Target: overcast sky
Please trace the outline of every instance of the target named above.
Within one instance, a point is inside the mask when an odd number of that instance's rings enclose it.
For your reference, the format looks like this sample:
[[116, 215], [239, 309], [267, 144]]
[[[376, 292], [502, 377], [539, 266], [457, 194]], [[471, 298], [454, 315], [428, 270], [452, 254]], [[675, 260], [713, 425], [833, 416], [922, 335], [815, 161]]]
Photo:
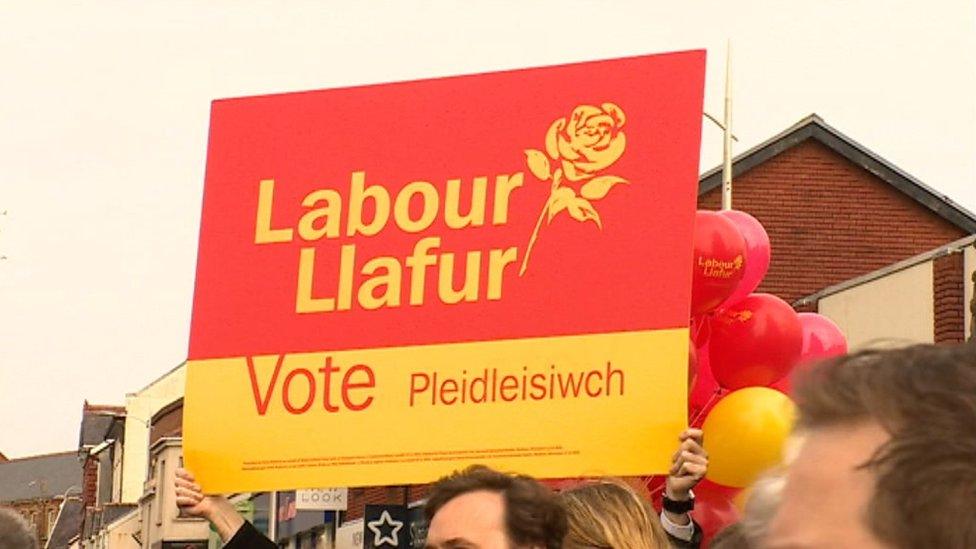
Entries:
[[[732, 39], [735, 125], [742, 152], [815, 111], [833, 126], [971, 210], [976, 210], [976, 14], [971, 0], [909, 1], [724, 2], [551, 1], [439, 2], [215, 2], [0, 2], [0, 213], [0, 314], [0, 451], [11, 457], [76, 448], [83, 400], [114, 404], [180, 363], [186, 355], [210, 100], [215, 98], [421, 78], [696, 48], [709, 49], [706, 110], [721, 116], [726, 37]], [[721, 161], [720, 131], [705, 125], [701, 172]]]

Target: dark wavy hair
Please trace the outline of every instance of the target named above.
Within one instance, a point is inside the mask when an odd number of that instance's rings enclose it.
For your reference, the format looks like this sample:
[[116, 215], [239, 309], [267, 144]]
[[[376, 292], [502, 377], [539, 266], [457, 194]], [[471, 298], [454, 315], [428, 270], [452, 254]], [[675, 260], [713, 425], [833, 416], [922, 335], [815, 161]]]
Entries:
[[477, 491], [488, 491], [502, 495], [505, 506], [505, 522], [509, 540], [515, 545], [537, 545], [550, 549], [560, 549], [567, 530], [566, 514], [553, 492], [529, 476], [505, 474], [480, 465], [476, 465], [442, 478], [433, 485], [425, 507], [426, 518], [430, 521], [442, 507], [455, 498], [464, 494]]
[[811, 369], [799, 379], [794, 393], [799, 410], [799, 429], [875, 420], [891, 436], [863, 466], [873, 472], [876, 482], [867, 517], [869, 526], [878, 538], [896, 547], [929, 547], [952, 548], [976, 547], [976, 347], [971, 344], [948, 346], [921, 345], [897, 350], [865, 351], [823, 363]]

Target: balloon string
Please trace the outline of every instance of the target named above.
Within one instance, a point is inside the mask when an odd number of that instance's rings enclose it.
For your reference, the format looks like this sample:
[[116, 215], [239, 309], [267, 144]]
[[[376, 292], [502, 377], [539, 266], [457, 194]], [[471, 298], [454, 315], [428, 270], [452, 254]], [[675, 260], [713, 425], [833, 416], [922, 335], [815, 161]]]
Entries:
[[706, 403], [702, 407], [691, 421], [691, 425], [696, 425], [698, 421], [705, 412], [713, 404], [715, 400], [721, 396], [723, 392], [724, 392], [722, 388], [717, 388]]
[[[690, 423], [694, 426], [698, 420], [714, 401], [724, 393], [724, 391], [721, 387], [716, 389], [704, 406], [699, 411]], [[665, 489], [666, 483], [650, 490], [649, 484], [653, 481], [653, 477], [649, 477], [645, 482], [645, 486], [649, 491], [649, 497], [653, 498], [654, 497]]]
[[697, 341], [701, 335], [703, 328], [704, 330], [705, 323], [704, 319], [698, 322], [697, 323], [693, 322], [694, 327], [693, 340]]

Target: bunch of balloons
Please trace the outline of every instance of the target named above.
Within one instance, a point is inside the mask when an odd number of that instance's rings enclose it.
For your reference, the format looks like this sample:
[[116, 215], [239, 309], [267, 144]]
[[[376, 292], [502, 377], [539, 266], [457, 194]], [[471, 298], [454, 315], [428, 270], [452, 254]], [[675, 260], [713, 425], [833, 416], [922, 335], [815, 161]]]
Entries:
[[747, 213], [733, 210], [696, 212], [692, 298], [689, 411], [692, 425], [702, 427], [710, 461], [708, 476], [699, 490], [708, 498], [698, 498], [695, 515], [708, 537], [736, 518], [732, 501], [739, 490], [753, 482], [761, 472], [781, 462], [783, 445], [791, 429], [795, 407], [789, 396], [789, 375], [796, 366], [847, 353], [846, 338], [831, 320], [815, 313], [796, 313], [790, 305], [772, 294], [754, 293], [767, 273], [772, 255], [769, 238], [761, 223]]

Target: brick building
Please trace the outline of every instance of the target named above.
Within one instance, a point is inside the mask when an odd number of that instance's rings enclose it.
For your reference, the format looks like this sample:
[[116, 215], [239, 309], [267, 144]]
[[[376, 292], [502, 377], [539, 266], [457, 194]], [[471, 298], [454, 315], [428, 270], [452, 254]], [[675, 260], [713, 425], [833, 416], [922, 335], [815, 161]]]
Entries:
[[[825, 123], [819, 116], [811, 115], [780, 134], [736, 157], [733, 162], [734, 208], [750, 213], [764, 225], [770, 237], [773, 254], [769, 271], [759, 291], [772, 293], [791, 303], [828, 287], [937, 248], [976, 232], [976, 216]], [[721, 201], [721, 167], [703, 174], [699, 188], [699, 208], [719, 210]]]
[[839, 283], [797, 300], [795, 304], [798, 308], [818, 312], [832, 319], [844, 332], [852, 349], [875, 345], [927, 343], [958, 343], [973, 337], [973, 317], [976, 313], [976, 277], [976, 234], [964, 238], [858, 277]]
[[97, 507], [104, 503], [117, 500], [112, 491], [113, 484], [112, 480], [120, 478], [121, 448], [124, 433], [122, 428], [125, 420], [125, 408], [117, 406], [92, 404], [87, 401], [83, 402], [82, 421], [79, 433], [79, 453], [84, 461], [84, 480], [82, 500], [88, 508]]
[[[92, 546], [99, 533], [108, 530], [121, 518], [135, 510], [135, 505], [120, 503], [123, 478], [125, 431], [127, 419], [126, 409], [120, 406], [92, 404], [84, 401], [81, 421], [78, 454], [83, 461], [84, 477], [82, 500], [85, 513], [75, 534], [81, 547]], [[117, 542], [111, 546], [119, 547]]]

